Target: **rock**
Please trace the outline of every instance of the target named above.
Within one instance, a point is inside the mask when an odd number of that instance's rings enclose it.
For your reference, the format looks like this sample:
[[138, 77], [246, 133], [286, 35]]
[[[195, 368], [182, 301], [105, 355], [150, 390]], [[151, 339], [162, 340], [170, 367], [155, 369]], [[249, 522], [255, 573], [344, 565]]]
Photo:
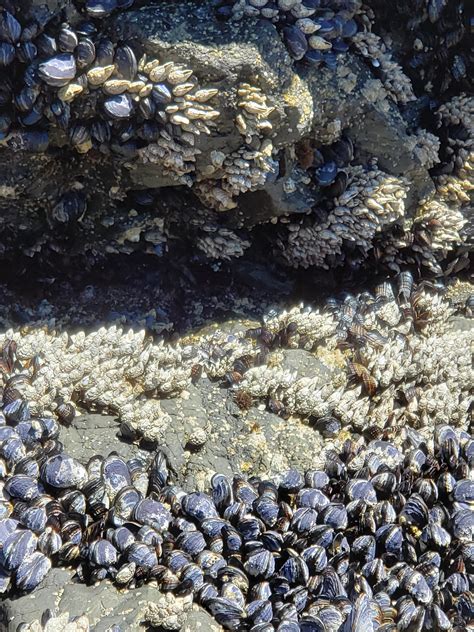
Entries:
[[472, 319], [464, 316], [458, 315], [454, 316], [450, 319], [450, 323], [454, 331], [459, 332], [468, 331], [472, 331], [473, 325]]
[[54, 609], [56, 605], [56, 600], [70, 580], [71, 582], [72, 572], [65, 569], [59, 568], [53, 568], [46, 576], [46, 577], [35, 593], [22, 596], [18, 598], [3, 599], [0, 603], [0, 629], [3, 632], [14, 632], [20, 624], [24, 622], [29, 623], [40, 618], [45, 609]]
[[146, 630], [150, 625], [165, 630], [181, 630], [186, 624], [189, 612], [190, 624], [201, 618], [205, 621], [209, 616], [196, 606], [191, 611], [192, 601], [191, 596], [177, 597], [170, 593], [160, 593], [155, 585], [151, 583], [136, 589], [119, 591], [107, 581], [90, 586], [74, 581], [72, 572], [64, 569], [54, 568], [35, 593], [12, 599], [5, 599], [0, 605], [0, 630], [7, 632], [14, 632], [21, 623], [29, 623], [35, 620], [39, 620], [46, 609], [57, 610], [62, 613], [68, 612], [71, 618], [86, 615], [94, 632], [105, 632], [115, 624], [123, 632], [138, 632]]
[[[294, 146], [304, 138], [319, 144], [331, 143], [344, 131], [355, 143], [357, 160], [364, 163], [376, 157], [380, 168], [389, 174], [406, 176], [410, 184], [405, 212], [407, 222], [415, 214], [417, 201], [433, 193], [433, 180], [408, 144], [408, 125], [394, 101], [390, 100], [365, 63], [353, 53], [346, 53], [335, 70], [322, 67], [316, 70], [292, 63], [275, 27], [268, 20], [217, 21], [212, 1], [188, 3], [182, 0], [116, 13], [102, 24], [114, 40], [128, 41], [138, 51], [145, 51], [149, 57], [182, 64], [192, 69], [201, 86], [219, 90], [212, 104], [220, 113], [211, 135], [202, 133], [196, 140], [195, 170], [185, 182], [192, 185], [190, 190], [161, 163], [91, 149], [84, 156], [65, 146], [67, 139], [62, 130], [54, 130], [46, 153], [4, 150], [0, 154], [0, 201], [2, 240], [0, 258], [16, 254], [48, 259], [55, 252], [91, 266], [106, 254], [145, 252], [172, 262], [178, 248], [216, 230], [224, 220], [234, 228], [247, 230], [242, 243], [258, 245], [262, 235], [275, 244], [279, 239], [278, 231], [257, 230], [263, 224], [314, 212], [319, 205], [321, 194], [308, 173], [297, 164]], [[270, 109], [271, 135], [254, 135], [249, 143], [235, 124], [239, 109], [237, 91], [244, 83], [259, 90]], [[260, 152], [265, 167], [250, 161], [253, 171], [261, 173], [255, 182], [242, 185], [227, 180], [236, 161], [249, 149]], [[74, 25], [81, 19], [72, 2], [47, 2], [22, 2], [23, 13], [43, 21], [65, 4], [69, 20]], [[80, 194], [85, 200], [85, 213], [58, 213], [70, 193]], [[215, 250], [200, 252], [203, 260]], [[229, 209], [224, 215], [219, 204]]]
[[[247, 20], [222, 24], [215, 22], [210, 4], [196, 3], [165, 2], [155, 7], [124, 13], [118, 17], [114, 26], [122, 38], [137, 42], [152, 56], [190, 64], [211, 85], [221, 85], [219, 103], [224, 113], [226, 104], [231, 103], [236, 81], [252, 83], [253, 78], [258, 76], [262, 88], [277, 111], [271, 121], [274, 125], [274, 144], [278, 147], [288, 147], [312, 131], [323, 144], [332, 140], [331, 134], [337, 138], [337, 131], [343, 129], [353, 138], [359, 150], [377, 158], [381, 167], [391, 174], [413, 176], [413, 199], [424, 197], [433, 191], [433, 184], [428, 172], [409, 149], [407, 142], [407, 126], [393, 101], [388, 102], [383, 91], [376, 97], [365, 88], [373, 78], [366, 65], [353, 55], [348, 55], [335, 71], [321, 67], [317, 72], [293, 68], [283, 45], [279, 42], [272, 25], [265, 21], [255, 22]], [[237, 147], [240, 141], [236, 128], [229, 125], [229, 135], [221, 135], [226, 125], [221, 125], [219, 138], [204, 138], [198, 165], [208, 161], [207, 155], [212, 149], [226, 152]], [[140, 184], [142, 168], [131, 177]], [[219, 52], [224, 43], [227, 49], [224, 58]], [[160, 27], [165, 21], [171, 27], [164, 30]]]
[[182, 632], [222, 632], [223, 628], [211, 617], [211, 615], [202, 609], [194, 605], [192, 609], [187, 614], [186, 622], [184, 624], [182, 628]]
[[125, 39], [143, 48], [150, 58], [166, 59], [193, 67], [200, 81], [219, 88], [217, 101], [224, 117], [219, 122], [219, 137], [204, 137], [204, 150], [210, 149], [226, 151], [236, 149], [241, 142], [240, 135], [231, 117], [235, 110], [235, 90], [238, 83], [258, 81], [276, 109], [272, 117], [276, 124], [276, 133], [281, 135], [282, 143], [289, 144], [311, 129], [312, 96], [302, 83], [297, 87], [288, 54], [273, 25], [265, 21], [255, 22], [251, 20], [223, 22], [216, 21], [211, 2], [165, 2], [157, 5], [119, 14], [110, 28], [115, 37]]
[[324, 361], [313, 354], [303, 349], [286, 349], [282, 358], [282, 368], [291, 371], [295, 371], [302, 376], [316, 378], [316, 376], [322, 385], [336, 378], [336, 375], [344, 366], [335, 351], [333, 364], [328, 364], [328, 358]]
[[[311, 150], [335, 142], [343, 132], [355, 144], [354, 164], [368, 165], [374, 158], [384, 173], [407, 179], [408, 195], [399, 226], [410, 229], [419, 201], [434, 194], [434, 180], [413, 147], [413, 135], [427, 109], [420, 108], [415, 126], [409, 111], [397, 106], [367, 63], [350, 51], [334, 70], [322, 67], [315, 71], [291, 61], [276, 29], [269, 21], [218, 22], [213, 15], [215, 1], [174, 0], [116, 13], [101, 24], [114, 41], [129, 42], [137, 52], [190, 67], [200, 86], [218, 89], [214, 107], [221, 112], [211, 133], [197, 136], [195, 162], [186, 177], [179, 177], [159, 161], [145, 162], [143, 153], [107, 153], [97, 146], [83, 155], [68, 146], [67, 134], [56, 128], [37, 151], [23, 128], [0, 140], [0, 256], [16, 289], [18, 277], [28, 278], [28, 289], [20, 301], [10, 288], [1, 287], [0, 325], [46, 323], [52, 328], [92, 328], [111, 321], [146, 329], [147, 334], [170, 337], [188, 329], [190, 338], [219, 327], [229, 334], [260, 324], [258, 318], [273, 303], [281, 309], [288, 299], [320, 297], [321, 289], [339, 281], [332, 269], [322, 278], [312, 273], [298, 277], [275, 266], [273, 254], [288, 223], [303, 220], [316, 226], [327, 214], [333, 199], [316, 186], [311, 166], [304, 166], [297, 149], [307, 141]], [[314, 419], [300, 403], [299, 416], [268, 411], [279, 390], [256, 396], [247, 410], [236, 405], [236, 389], [204, 377], [189, 385], [178, 397], [161, 400], [167, 422], [161, 425], [145, 415], [132, 440], [126, 440], [127, 426], [112, 415], [82, 414], [60, 433], [67, 453], [84, 463], [94, 454], [115, 451], [125, 459], [138, 455], [148, 460], [158, 446], [167, 453], [172, 480], [188, 491], [207, 489], [213, 472], [272, 476], [293, 466], [301, 470], [321, 467], [325, 451], [365, 431], [366, 414], [325, 441], [312, 425]], [[154, 583], [120, 592], [108, 581], [90, 587], [76, 581], [71, 570], [54, 568], [34, 595], [16, 595], [0, 602], [0, 631], [14, 632], [21, 623], [39, 620], [46, 607], [74, 617], [86, 614], [94, 631], [149, 629], [219, 632], [221, 627], [189, 598], [160, 592]], [[311, 388], [346, 386], [348, 377], [345, 352], [324, 349], [324, 343], [313, 352], [288, 348], [271, 354], [271, 366], [312, 380]], [[244, 134], [236, 124], [241, 84], [247, 84], [267, 102], [272, 134]], [[17, 16], [37, 19], [43, 27], [53, 15], [77, 26], [84, 3], [71, 0], [18, 0]], [[227, 265], [202, 246], [202, 236], [231, 235], [241, 258]], [[259, 177], [231, 184], [240, 161], [248, 161]], [[472, 319], [457, 314], [450, 321], [460, 340], [472, 327]], [[101, 261], [110, 265], [86, 287], [84, 272]], [[472, 246], [473, 208], [461, 208], [466, 218], [467, 249]], [[12, 260], [16, 254], [48, 265], [30, 274], [31, 268]], [[351, 290], [365, 281], [355, 265], [349, 276]], [[143, 264], [143, 253], [161, 261], [157, 267]], [[436, 395], [427, 378], [428, 400]], [[386, 410], [381, 406], [379, 421], [385, 423]], [[212, 260], [212, 272], [200, 263]], [[258, 160], [244, 155], [257, 152]], [[443, 403], [442, 390], [435, 405]], [[443, 388], [446, 375], [438, 377]]]
[[111, 416], [96, 414], [87, 414], [76, 417], [71, 427], [62, 427], [61, 432], [61, 439], [66, 447], [66, 452], [74, 458], [84, 463], [93, 456], [97, 454], [102, 454], [110, 452], [112, 445], [119, 454], [125, 460], [138, 456], [140, 452], [138, 446], [118, 440], [118, 434], [119, 428], [116, 420]]
[[[256, 29], [254, 23], [222, 24], [214, 21], [212, 3], [196, 3], [191, 12], [188, 3], [165, 3], [153, 8], [128, 12], [118, 17], [111, 28], [115, 38], [122, 36], [155, 56], [185, 63], [194, 69], [199, 79], [209, 87], [217, 86], [220, 90], [218, 106], [221, 111], [218, 126], [219, 133], [209, 137], [202, 135], [199, 139], [200, 156], [196, 166], [198, 174], [209, 166], [211, 152], [218, 151], [230, 152], [240, 147], [242, 141], [233, 121], [235, 114], [235, 92], [239, 83], [250, 81], [257, 74], [276, 107], [274, 125], [282, 144], [289, 145], [310, 129], [311, 119], [307, 117], [305, 126], [293, 127], [294, 120], [303, 118], [304, 103], [295, 99], [295, 104], [288, 108], [284, 107], [282, 90], [292, 82], [292, 71], [286, 51], [272, 25], [261, 23]], [[9, 165], [5, 153], [2, 180], [4, 187], [4, 203], [7, 207], [12, 196], [19, 202], [14, 216], [2, 218], [5, 223], [28, 225], [29, 256], [42, 248], [44, 238], [31, 247], [32, 236], [47, 228], [49, 234], [48, 247], [54, 242], [71, 242], [82, 249], [98, 248], [100, 241], [110, 251], [130, 251], [147, 231], [153, 229], [155, 221], [147, 214], [134, 218], [119, 210], [121, 202], [129, 189], [156, 188], [180, 184], [164, 174], [160, 166], [129, 162], [90, 151], [85, 158], [75, 157], [66, 171], [62, 159], [53, 152], [43, 155], [15, 153], [15, 165]], [[53, 207], [62, 191], [79, 181], [88, 198], [93, 190], [84, 218], [76, 225], [58, 226], [49, 220], [46, 211], [47, 226], [34, 210], [39, 201], [48, 209]], [[163, 40], [159, 39], [163, 22], [170, 26]], [[100, 239], [93, 227], [99, 225], [105, 240]], [[224, 44], [227, 48], [225, 57], [218, 52]], [[34, 192], [34, 198], [30, 198], [25, 187]], [[254, 66], [257, 58], [261, 66]], [[162, 210], [164, 200], [159, 200]]]
[[366, 87], [373, 82], [373, 77], [366, 65], [356, 55], [347, 55], [347, 62], [334, 71], [326, 70], [316, 73], [307, 73], [305, 77], [311, 93], [314, 97], [314, 109], [316, 113], [313, 125], [317, 138], [324, 142], [329, 141], [328, 134], [336, 132], [339, 126], [352, 140], [360, 156], [376, 157], [380, 168], [390, 174], [408, 177], [411, 185], [407, 206], [409, 214], [417, 201], [434, 193], [434, 185], [427, 168], [422, 165], [419, 159], [410, 148], [407, 122], [403, 118], [395, 102], [387, 98], [382, 85], [376, 84], [377, 89], [371, 91]]
[[[296, 166], [293, 166], [288, 177], [281, 177], [274, 183], [269, 182], [263, 189], [252, 192], [239, 196], [239, 206], [237, 212], [230, 212], [232, 222], [236, 224], [243, 221], [246, 227], [251, 227], [265, 221], [269, 218], [275, 220], [281, 216], [287, 216], [300, 213], [309, 213], [319, 197], [307, 187], [308, 179], [307, 174]], [[290, 159], [288, 165], [293, 164]]]
[[[203, 378], [180, 397], [161, 401], [162, 408], [171, 418], [158, 443], [164, 447], [180, 484], [187, 490], [208, 488], [211, 474], [217, 471], [229, 475], [236, 471], [245, 472], [251, 470], [261, 475], [270, 476], [291, 466], [307, 469], [316, 465], [321, 457], [322, 438], [308, 423], [296, 418], [284, 419], [266, 410], [264, 406], [254, 406], [247, 412], [242, 412], [234, 402], [232, 392], [223, 390], [219, 384]], [[317, 365], [322, 385], [333, 371], [317, 359], [310, 361], [303, 356], [311, 354], [302, 351], [303, 361], [292, 360], [301, 375], [314, 376], [313, 368]], [[146, 440], [146, 428], [140, 427]]]

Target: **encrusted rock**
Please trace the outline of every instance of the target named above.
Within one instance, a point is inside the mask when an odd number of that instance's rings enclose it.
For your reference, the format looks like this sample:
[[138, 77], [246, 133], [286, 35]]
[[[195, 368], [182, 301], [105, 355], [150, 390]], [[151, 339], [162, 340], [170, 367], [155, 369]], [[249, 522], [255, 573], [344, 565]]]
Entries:
[[148, 601], [139, 601], [139, 605], [143, 612], [144, 620], [154, 627], [160, 627], [164, 630], [180, 630], [186, 619], [186, 614], [192, 605], [192, 596], [188, 595], [184, 597], [177, 597], [168, 592], [161, 596], [158, 600]]
[[[197, 242], [204, 259], [221, 260], [238, 257], [259, 237], [254, 227], [289, 216], [293, 225], [297, 214], [314, 212], [324, 191], [295, 160], [295, 144], [302, 140], [324, 145], [338, 140], [343, 132], [354, 141], [358, 167], [377, 159], [379, 168], [391, 177], [407, 179], [407, 193], [402, 227], [415, 216], [419, 199], [428, 199], [435, 189], [428, 170], [436, 161], [436, 139], [429, 131], [413, 133], [400, 114], [398, 106], [388, 95], [395, 90], [400, 97], [406, 76], [390, 59], [389, 40], [385, 44], [374, 31], [375, 16], [356, 2], [349, 12], [369, 28], [346, 37], [359, 39], [362, 53], [338, 52], [337, 65], [329, 60], [318, 67], [292, 62], [284, 42], [263, 8], [263, 20], [218, 21], [211, 3], [162, 2], [155, 6], [114, 12], [100, 25], [110, 37], [118, 68], [114, 70], [106, 51], [101, 53], [105, 65], [89, 68], [86, 87], [77, 76], [65, 87], [48, 86], [48, 90], [70, 90], [60, 94], [74, 114], [84, 99], [88, 103], [87, 116], [65, 131], [52, 125], [47, 150], [41, 138], [17, 131], [3, 143], [12, 150], [30, 147], [41, 153], [5, 151], [2, 166], [3, 226], [11, 226], [3, 243], [6, 253], [13, 248], [31, 257], [66, 250], [71, 257], [87, 252], [91, 265], [104, 253], [131, 253], [138, 250], [162, 257], [171, 256], [182, 239]], [[129, 130], [119, 138], [112, 154], [105, 152], [107, 129], [85, 125], [100, 108], [105, 90], [104, 109], [115, 117], [140, 106], [147, 117], [147, 93], [150, 89], [166, 102], [167, 124], [155, 134], [148, 121], [141, 121], [138, 144]], [[213, 233], [223, 210], [230, 221], [225, 230], [248, 229], [250, 234], [231, 238], [233, 246], [225, 249], [203, 233]], [[180, 204], [165, 187], [187, 184], [208, 209], [196, 208], [193, 214], [207, 218], [197, 224], [186, 220], [197, 205], [195, 197], [180, 190]], [[443, 176], [438, 185], [455, 197], [460, 186]], [[70, 141], [73, 154], [70, 162], [59, 159], [56, 147], [65, 147]], [[298, 15], [298, 28], [309, 37], [321, 37], [308, 32], [310, 18]], [[79, 14], [70, 8], [71, 38], [79, 21]], [[330, 254], [340, 262], [344, 260], [345, 243]], [[281, 231], [269, 232], [271, 242], [278, 243]], [[43, 214], [37, 213], [37, 204], [46, 209], [46, 231]], [[152, 191], [131, 194], [142, 187]], [[44, 67], [42, 74], [49, 78], [49, 67]], [[352, 266], [362, 261], [350, 257]], [[141, 78], [127, 77], [137, 71]], [[13, 215], [11, 200], [17, 201]], [[351, 16], [343, 14], [352, 27]], [[163, 74], [165, 83], [157, 83]], [[293, 9], [281, 8], [282, 14]]]

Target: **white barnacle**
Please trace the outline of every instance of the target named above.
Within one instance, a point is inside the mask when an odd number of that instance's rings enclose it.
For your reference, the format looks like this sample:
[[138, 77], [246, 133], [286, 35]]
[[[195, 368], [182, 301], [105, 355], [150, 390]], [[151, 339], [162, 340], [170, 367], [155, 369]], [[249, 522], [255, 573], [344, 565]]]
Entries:
[[185, 82], [191, 77], [193, 73], [192, 69], [188, 69], [183, 67], [176, 66], [168, 72], [167, 79], [168, 82], [173, 85], [177, 85]]
[[308, 40], [309, 45], [312, 49], [325, 51], [332, 48], [332, 44], [325, 39], [321, 36], [317, 35], [311, 35]]
[[190, 119], [200, 119], [205, 121], [209, 121], [214, 119], [220, 116], [220, 112], [216, 110], [192, 107], [185, 109], [186, 116]]
[[168, 74], [174, 66], [173, 62], [168, 62], [161, 65], [158, 64], [151, 69], [148, 73], [148, 75], [151, 81], [157, 83], [165, 80]]
[[104, 92], [110, 95], [116, 95], [121, 94], [129, 90], [131, 85], [131, 81], [120, 79], [110, 79], [105, 81], [102, 88]]
[[219, 91], [215, 88], [209, 88], [205, 89], [200, 89], [193, 93], [190, 98], [200, 103], [204, 103], [208, 101], [217, 95]]
[[309, 18], [300, 18], [296, 20], [295, 24], [301, 31], [307, 35], [311, 35], [320, 29], [321, 25], [315, 22]]
[[97, 86], [102, 84], [110, 78], [116, 68], [114, 64], [102, 67], [98, 66], [90, 69], [86, 74], [88, 82], [93, 86]]
[[65, 102], [71, 102], [84, 91], [84, 87], [77, 83], [72, 82], [63, 87], [58, 90], [58, 98]]
[[188, 83], [181, 83], [177, 85], [173, 86], [172, 91], [173, 95], [178, 96], [176, 97], [181, 97], [187, 94], [192, 90], [195, 88], [195, 83], [191, 82], [186, 82]]

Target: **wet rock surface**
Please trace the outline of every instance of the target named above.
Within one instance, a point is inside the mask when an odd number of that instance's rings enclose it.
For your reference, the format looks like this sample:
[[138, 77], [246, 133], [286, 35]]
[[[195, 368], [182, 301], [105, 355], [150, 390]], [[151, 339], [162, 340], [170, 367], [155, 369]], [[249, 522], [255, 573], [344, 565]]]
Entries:
[[72, 579], [72, 573], [64, 569], [54, 569], [48, 576], [38, 593], [33, 596], [29, 595], [12, 600], [5, 600], [0, 606], [0, 629], [6, 632], [15, 631], [20, 623], [30, 623], [41, 618], [46, 609], [68, 612], [71, 617], [87, 616], [92, 629], [103, 632], [116, 625], [125, 630], [135, 630], [159, 628], [165, 630], [181, 630], [185, 625], [193, 626], [196, 619], [208, 620], [208, 615], [196, 609], [192, 610], [192, 602], [190, 598], [175, 598], [170, 593], [160, 594], [156, 586], [149, 584], [138, 589], [119, 592], [113, 585], [102, 582], [95, 586], [87, 586]]
[[[0, 133], [0, 260], [9, 263], [0, 269], [0, 328], [3, 372], [30, 371], [33, 413], [60, 417], [64, 397], [79, 412], [70, 425], [61, 425], [60, 439], [68, 456], [84, 464], [94, 455], [116, 451], [123, 460], [139, 457], [148, 463], [159, 447], [166, 457], [171, 480], [187, 492], [206, 491], [213, 474], [271, 477], [281, 482], [281, 471], [324, 468], [327, 456], [380, 438], [432, 447], [439, 424], [452, 423], [444, 458], [458, 432], [467, 460], [472, 428], [472, 277], [474, 105], [470, 86], [465, 3], [430, 3], [429, 14], [407, 7], [387, 8], [376, 0], [349, 3], [359, 32], [339, 47], [346, 52], [309, 67], [282, 31], [281, 15], [269, 19], [246, 0], [234, 4], [248, 7], [244, 19], [216, 19], [217, 1], [124, 1], [125, 12], [109, 1], [110, 16], [94, 22], [94, 43], [107, 36], [115, 68], [104, 69], [111, 83], [93, 85], [101, 66], [94, 61], [92, 79], [76, 76], [58, 92], [50, 79], [39, 87], [48, 114], [37, 131], [24, 124]], [[85, 615], [92, 631], [131, 630], [222, 630], [216, 620], [186, 595], [160, 592], [157, 580], [119, 591], [109, 580], [85, 583], [70, 569], [54, 567], [32, 595], [11, 593], [0, 602], [0, 631], [16, 632], [19, 625], [41, 620], [45, 608], [71, 619]], [[30, 18], [63, 42], [84, 32], [85, 1], [0, 0], [1, 4], [24, 25]], [[137, 78], [171, 103], [170, 90], [184, 91], [166, 112], [171, 118], [157, 137], [135, 113], [124, 121], [108, 121], [103, 109], [119, 113], [139, 105], [130, 83]], [[26, 66], [21, 59], [2, 64], [0, 96], [13, 89], [0, 114], [2, 125], [11, 117], [35, 116], [23, 102], [32, 95], [20, 91]], [[82, 353], [81, 335], [109, 331], [110, 341], [86, 339], [87, 371], [59, 351], [64, 331]], [[4, 331], [11, 328], [22, 353], [20, 366], [10, 366]], [[51, 123], [51, 114], [70, 102], [74, 126]], [[462, 591], [468, 581], [458, 566], [445, 566]], [[367, 600], [359, 599], [350, 616], [368, 616]], [[197, 126], [183, 114], [203, 101]], [[432, 603], [426, 609], [426, 628], [436, 616], [449, 628]], [[2, 56], [11, 53], [4, 38], [16, 40], [2, 22]], [[413, 626], [425, 616], [424, 606], [413, 605]], [[97, 344], [101, 350], [102, 373], [91, 360]], [[472, 596], [455, 600], [461, 617]], [[455, 472], [457, 478], [469, 477], [464, 461]], [[9, 500], [0, 496], [0, 512], [10, 512]], [[130, 75], [123, 87], [116, 82], [123, 70]], [[147, 354], [151, 347], [158, 359], [154, 370]], [[462, 482], [459, 493], [461, 504], [470, 487]], [[409, 533], [408, 554], [419, 544]], [[304, 16], [301, 29], [315, 28]], [[167, 83], [171, 71], [179, 78]]]
[[[254, 406], [247, 411], [241, 411], [235, 402], [231, 391], [207, 379], [203, 378], [178, 398], [162, 400], [162, 409], [172, 418], [159, 445], [168, 455], [178, 482], [187, 491], [192, 491], [197, 485], [203, 489], [207, 487], [210, 475], [216, 471], [228, 474], [237, 471], [250, 471], [271, 476], [291, 466], [304, 470], [316, 467], [321, 446], [321, 439], [308, 424], [298, 419], [284, 419], [266, 410], [264, 406]], [[87, 462], [92, 456], [110, 451], [111, 447], [125, 460], [138, 456], [148, 460], [156, 445], [145, 440], [138, 445], [128, 440], [117, 419], [111, 415], [95, 414], [85, 414], [75, 418], [72, 425], [61, 430], [61, 439], [68, 454], [81, 462]], [[328, 382], [339, 369], [329, 366], [306, 351], [289, 349], [282, 360], [282, 367], [308, 377], [318, 377], [321, 386]]]

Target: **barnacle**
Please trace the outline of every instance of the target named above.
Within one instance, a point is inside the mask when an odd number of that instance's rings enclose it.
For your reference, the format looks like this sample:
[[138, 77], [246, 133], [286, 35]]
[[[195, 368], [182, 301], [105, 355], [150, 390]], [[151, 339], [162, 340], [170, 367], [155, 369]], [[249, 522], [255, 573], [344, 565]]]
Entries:
[[414, 221], [413, 230], [416, 242], [412, 246], [413, 251], [422, 255], [420, 260], [422, 264], [437, 271], [437, 256], [440, 251], [442, 256], [463, 242], [461, 231], [466, 222], [464, 216], [457, 208], [437, 200], [431, 200], [420, 208], [418, 214]]
[[474, 189], [474, 147], [473, 142], [474, 118], [473, 99], [462, 93], [445, 103], [436, 110], [436, 131], [445, 142], [440, 144], [433, 140], [434, 135], [423, 130], [420, 143], [420, 130], [413, 150], [428, 167], [432, 167], [437, 153], [442, 164], [441, 173], [437, 175], [435, 166], [433, 179], [437, 191], [427, 199], [421, 200], [413, 220], [401, 221], [402, 230], [395, 234], [387, 233], [379, 242], [377, 248], [381, 259], [398, 271], [403, 264], [417, 262], [437, 275], [442, 274], [442, 263], [450, 252], [454, 251], [466, 241], [464, 228], [467, 223], [466, 212], [471, 202], [471, 193]]
[[256, 190], [264, 186], [269, 176], [277, 171], [277, 162], [272, 158], [273, 146], [270, 140], [266, 139], [261, 142], [258, 149], [251, 149], [244, 146], [224, 157], [221, 163], [220, 157], [215, 156], [215, 168], [211, 176], [196, 183], [194, 190], [203, 203], [212, 208], [220, 211], [232, 209], [237, 206], [235, 199], [239, 194]]
[[[400, 275], [400, 290], [382, 287], [379, 291], [384, 300], [376, 303], [374, 298], [352, 299], [322, 311], [301, 306], [266, 317], [264, 327], [234, 336], [219, 330], [172, 345], [163, 342], [151, 343], [142, 332], [124, 332], [116, 327], [102, 328], [88, 334], [81, 332], [70, 335], [41, 329], [22, 331], [7, 330], [0, 337], [1, 346], [15, 344], [17, 357], [33, 377], [18, 384], [17, 388], [32, 401], [32, 412], [40, 416], [49, 410], [59, 410], [72, 400], [76, 405], [115, 411], [118, 415], [127, 434], [159, 440], [171, 419], [160, 407], [160, 398], [176, 396], [192, 384], [197, 364], [210, 379], [225, 379], [231, 386], [258, 399], [272, 397], [281, 401], [288, 413], [317, 416], [332, 414], [336, 407], [342, 422], [365, 425], [373, 417], [381, 419], [380, 407], [387, 407], [387, 397], [395, 407], [397, 392], [391, 386], [406, 383], [422, 388], [447, 383], [451, 389], [449, 404], [453, 419], [463, 420], [469, 380], [473, 379], [470, 367], [471, 330], [451, 334], [448, 324], [454, 309], [436, 287], [414, 289], [413, 282]], [[331, 357], [332, 377], [323, 387], [315, 377], [300, 376], [284, 366], [284, 355], [276, 363], [265, 349], [279, 342], [280, 345], [308, 350], [327, 362]], [[354, 384], [338, 347], [344, 343], [346, 358], [360, 367], [358, 374], [368, 379]], [[442, 232], [434, 241], [445, 249], [446, 232]], [[375, 392], [368, 377], [379, 384]], [[419, 334], [411, 335], [412, 326]], [[233, 372], [240, 377], [230, 379]]]
[[414, 154], [422, 165], [428, 169], [430, 169], [435, 165], [440, 162], [439, 152], [440, 146], [440, 141], [438, 137], [424, 129], [420, 128], [413, 137], [413, 150]]
[[440, 94], [451, 88], [457, 89], [472, 85], [472, 57], [469, 42], [470, 31], [469, 22], [469, 11], [466, 5], [460, 0], [447, 1], [443, 0], [421, 0], [414, 3], [404, 0], [390, 6], [378, 0], [369, 0], [368, 4], [376, 18], [377, 27], [382, 32], [400, 32], [403, 42], [399, 56], [403, 68], [413, 81], [414, 85], [429, 94]]
[[305, 219], [298, 223], [290, 223], [288, 227], [289, 234], [285, 241], [281, 240], [282, 256], [293, 266], [307, 267], [313, 265], [329, 269], [329, 261], [342, 261], [344, 257], [344, 242], [357, 247], [361, 257], [365, 258], [372, 247], [374, 238], [392, 224], [403, 217], [405, 208], [404, 203], [409, 185], [405, 179], [391, 176], [379, 170], [375, 163], [366, 167], [359, 165], [348, 168], [349, 178], [347, 187], [340, 197], [334, 199], [334, 206], [325, 221], [312, 223]]
[[253, 137], [271, 133], [272, 127], [269, 117], [275, 108], [269, 106], [267, 97], [261, 88], [245, 83], [238, 86], [237, 94], [239, 99], [238, 103], [239, 111], [235, 119], [237, 128], [245, 139], [247, 143], [251, 143]]
[[197, 238], [196, 243], [197, 247], [205, 253], [208, 258], [213, 259], [217, 259], [229, 260], [243, 255], [246, 248], [250, 247], [250, 242], [242, 238], [230, 229], [219, 227], [206, 226], [203, 230], [203, 236]]
[[381, 37], [372, 32], [358, 32], [352, 39], [354, 45], [363, 57], [367, 58], [372, 65], [377, 71], [385, 89], [394, 100], [402, 104], [415, 100], [415, 96], [410, 79], [406, 75], [399, 64], [393, 61], [390, 51], [388, 50]]
[[226, 155], [222, 152], [213, 151], [211, 155], [211, 164], [203, 175], [199, 177], [194, 190], [202, 202], [210, 208], [221, 211], [229, 210], [237, 206], [236, 198], [239, 194], [263, 188], [270, 176], [278, 174], [278, 166], [274, 156], [274, 147], [271, 139], [272, 125], [268, 118], [275, 108], [268, 105], [267, 97], [261, 88], [244, 83], [237, 88], [238, 110], [235, 120], [236, 127], [244, 140], [242, 146]]

